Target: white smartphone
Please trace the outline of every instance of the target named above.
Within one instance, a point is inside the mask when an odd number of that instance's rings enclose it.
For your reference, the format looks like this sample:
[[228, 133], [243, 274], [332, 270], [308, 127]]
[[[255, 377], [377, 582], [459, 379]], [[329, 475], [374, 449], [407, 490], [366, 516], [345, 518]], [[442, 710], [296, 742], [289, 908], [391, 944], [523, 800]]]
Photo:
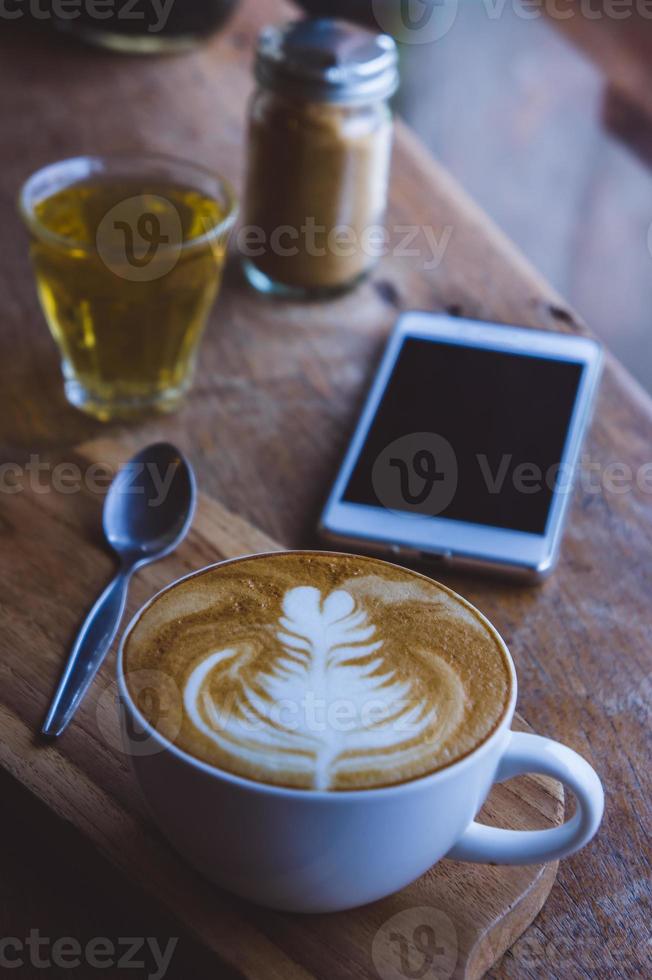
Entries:
[[331, 545], [424, 563], [443, 563], [522, 575], [539, 581], [555, 567], [579, 455], [601, 371], [602, 353], [599, 343], [585, 337], [415, 312], [402, 315], [393, 333], [319, 524], [320, 535]]

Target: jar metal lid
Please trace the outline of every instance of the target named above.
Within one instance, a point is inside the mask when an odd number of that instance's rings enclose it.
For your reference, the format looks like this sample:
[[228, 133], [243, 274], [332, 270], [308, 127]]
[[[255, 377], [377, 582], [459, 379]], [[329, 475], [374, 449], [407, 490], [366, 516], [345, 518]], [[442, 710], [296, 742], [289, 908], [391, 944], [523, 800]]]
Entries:
[[397, 46], [389, 35], [376, 33], [345, 21], [332, 19], [305, 19], [263, 29], [259, 39], [255, 70], [257, 79], [262, 86], [311, 101], [351, 104], [385, 99], [393, 95], [399, 83]]

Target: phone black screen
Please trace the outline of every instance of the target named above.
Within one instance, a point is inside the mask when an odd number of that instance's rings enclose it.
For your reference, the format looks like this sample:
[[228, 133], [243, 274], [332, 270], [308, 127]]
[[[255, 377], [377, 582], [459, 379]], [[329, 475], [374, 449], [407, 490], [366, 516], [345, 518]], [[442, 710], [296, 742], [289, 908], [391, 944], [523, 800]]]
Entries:
[[584, 364], [408, 337], [404, 343], [344, 493], [344, 501], [539, 534], [544, 534], [554, 492], [560, 481], [559, 466], [567, 439], [570, 420], [584, 368]]

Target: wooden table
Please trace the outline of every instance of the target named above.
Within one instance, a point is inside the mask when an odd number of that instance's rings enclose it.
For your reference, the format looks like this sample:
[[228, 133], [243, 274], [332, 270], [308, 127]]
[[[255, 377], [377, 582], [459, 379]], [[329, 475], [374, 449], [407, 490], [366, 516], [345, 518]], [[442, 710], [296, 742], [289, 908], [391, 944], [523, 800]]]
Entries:
[[[0, 268], [2, 384], [0, 426], [3, 461], [24, 462], [34, 453], [56, 452], [108, 432], [129, 447], [163, 436], [179, 443], [195, 464], [204, 490], [288, 545], [311, 544], [317, 515], [389, 329], [400, 309], [422, 308], [553, 329], [584, 330], [572, 312], [403, 127], [395, 154], [390, 224], [432, 224], [438, 235], [450, 228], [450, 240], [442, 265], [426, 273], [419, 258], [388, 258], [359, 291], [330, 304], [305, 306], [273, 303], [248, 293], [234, 264], [211, 321], [196, 384], [185, 408], [176, 416], [128, 428], [103, 428], [70, 409], [64, 401], [55, 351], [38, 308], [14, 199], [23, 177], [46, 161], [74, 153], [145, 148], [176, 153], [221, 169], [237, 181], [242, 173], [244, 104], [250, 88], [250, 52], [260, 25], [292, 12], [278, 0], [250, 0], [222, 36], [192, 56], [161, 60], [123, 58], [58, 43], [8, 24], [0, 40], [0, 126], [4, 135], [0, 193]], [[604, 778], [608, 810], [599, 836], [587, 850], [562, 864], [557, 885], [536, 923], [492, 974], [497, 977], [639, 977], [645, 973], [650, 891], [646, 834], [650, 815], [649, 719], [652, 568], [652, 497], [650, 481], [652, 402], [615, 361], [610, 358], [587, 450], [586, 473], [594, 480], [607, 476], [598, 492], [578, 489], [559, 571], [541, 588], [516, 587], [474, 578], [445, 578], [491, 616], [513, 650], [521, 680], [520, 711], [543, 733], [557, 737], [584, 754]], [[18, 857], [9, 857], [0, 900], [0, 935], [27, 935], [33, 925], [45, 933], [71, 934], [76, 918], [97, 935], [124, 935], [119, 884], [74, 849], [65, 834], [40, 843], [22, 810], [20, 821], [5, 817]], [[176, 976], [188, 976], [201, 954], [188, 949], [175, 963]], [[614, 463], [626, 464], [641, 479], [624, 493]], [[131, 904], [141, 930], [155, 928], [150, 917]], [[2, 547], [19, 532], [3, 525], [0, 499]], [[104, 571], [98, 568], [97, 581], [89, 581], [89, 596], [99, 589]]]

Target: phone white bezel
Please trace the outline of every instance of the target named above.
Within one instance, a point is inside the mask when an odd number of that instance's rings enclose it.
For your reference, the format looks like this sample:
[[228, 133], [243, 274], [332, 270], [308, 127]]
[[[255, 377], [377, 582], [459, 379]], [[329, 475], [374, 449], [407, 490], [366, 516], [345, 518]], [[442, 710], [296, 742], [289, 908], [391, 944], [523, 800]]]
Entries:
[[558, 554], [565, 518], [572, 493], [572, 486], [555, 491], [545, 533], [541, 535], [436, 517], [428, 517], [342, 501], [344, 491], [360, 454], [404, 341], [412, 337], [530, 356], [582, 363], [585, 367], [572, 413], [561, 464], [565, 473], [575, 472], [584, 435], [601, 372], [602, 350], [597, 341], [582, 336], [475, 321], [422, 312], [410, 312], [401, 316], [391, 336], [355, 431], [322, 514], [318, 531], [329, 541], [353, 546], [358, 545], [382, 554], [426, 559], [431, 557], [452, 562], [515, 572], [542, 578], [553, 568]]

